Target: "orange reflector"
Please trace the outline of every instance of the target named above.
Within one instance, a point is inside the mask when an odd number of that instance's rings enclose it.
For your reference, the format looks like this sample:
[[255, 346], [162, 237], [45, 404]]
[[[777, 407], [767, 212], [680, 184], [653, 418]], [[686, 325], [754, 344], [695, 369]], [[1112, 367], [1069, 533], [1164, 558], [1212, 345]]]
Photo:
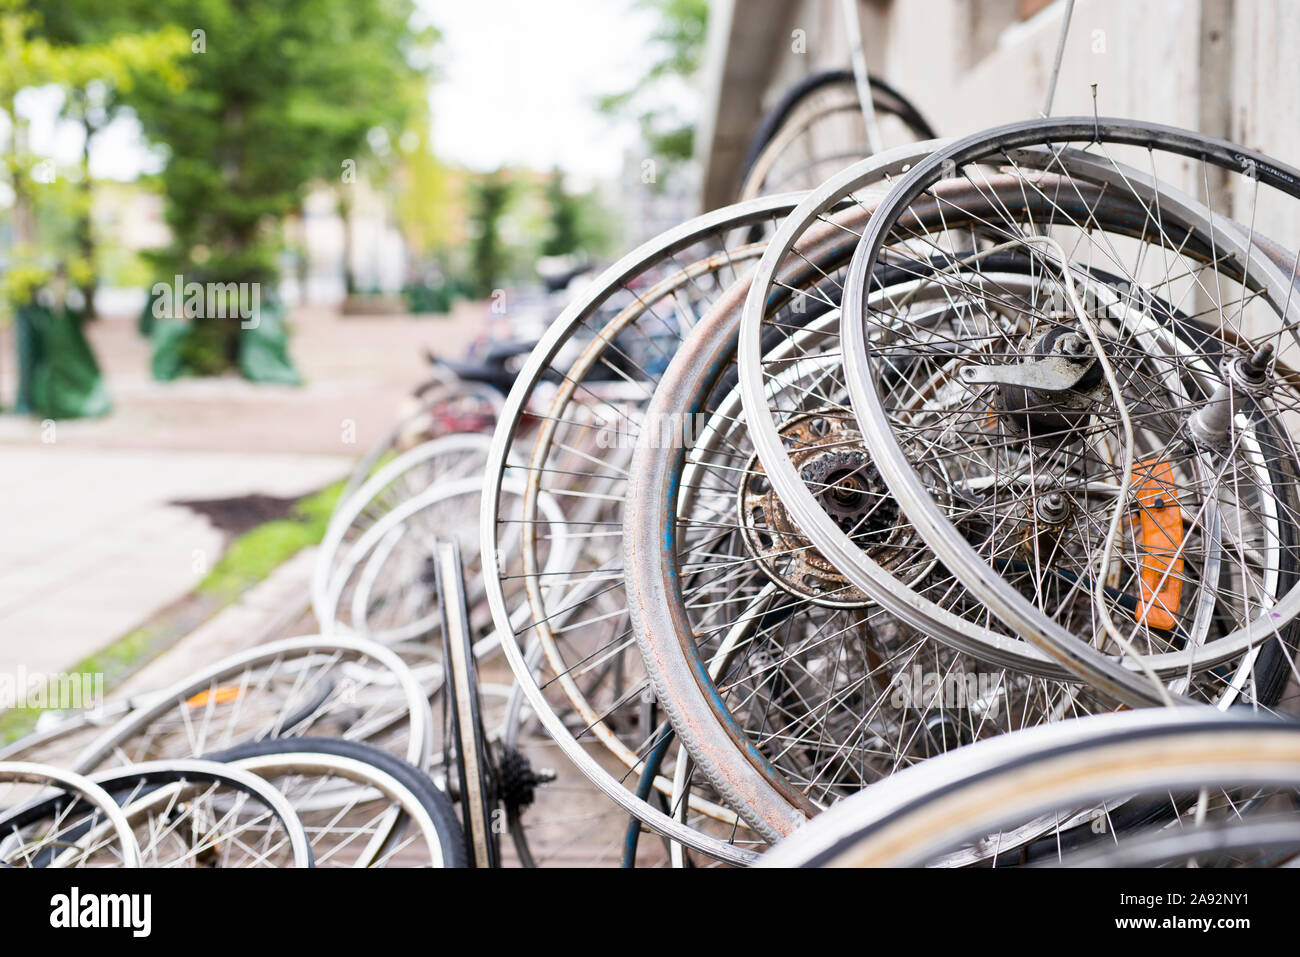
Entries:
[[1171, 630], [1176, 626], [1175, 614], [1179, 607], [1183, 585], [1182, 576], [1184, 564], [1181, 552], [1184, 533], [1183, 519], [1172, 474], [1172, 465], [1167, 459], [1148, 459], [1134, 464], [1132, 476], [1136, 499], [1140, 508], [1139, 518], [1141, 565], [1141, 599], [1135, 611], [1135, 620], [1156, 629]]
[[240, 695], [240, 690], [234, 687], [217, 688], [214, 692], [203, 691], [186, 700], [187, 707], [194, 708], [205, 706], [210, 701], [215, 704], [224, 704], [234, 700]]

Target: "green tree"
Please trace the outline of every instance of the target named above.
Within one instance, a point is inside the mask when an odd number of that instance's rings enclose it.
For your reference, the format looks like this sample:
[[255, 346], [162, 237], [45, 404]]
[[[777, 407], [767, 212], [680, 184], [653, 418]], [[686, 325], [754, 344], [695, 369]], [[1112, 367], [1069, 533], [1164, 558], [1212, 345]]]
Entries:
[[581, 234], [581, 201], [566, 190], [563, 173], [558, 168], [553, 171], [545, 191], [550, 213], [549, 228], [541, 250], [543, 255], [558, 256], [582, 251], [584, 243]]
[[186, 33], [174, 25], [143, 33], [139, 21], [131, 16], [129, 6], [105, 8], [98, 0], [29, 0], [31, 36], [49, 44], [50, 51], [62, 64], [56, 80], [64, 89], [63, 115], [81, 126], [83, 134], [77, 181], [79, 196], [72, 210], [77, 259], [72, 272], [78, 276], [86, 318], [94, 318], [99, 263], [97, 238], [93, 234], [94, 185], [89, 160], [93, 137], [119, 115], [123, 105], [121, 95], [132, 88], [139, 77], [152, 74], [177, 90], [184, 82], [176, 63], [189, 52], [190, 40]]
[[443, 259], [453, 239], [456, 204], [454, 200], [455, 189], [451, 172], [435, 154], [430, 143], [430, 126], [428, 115], [421, 115], [398, 140], [400, 163], [396, 173], [401, 199], [395, 204], [398, 225], [402, 232], [407, 252], [411, 259], [411, 276], [421, 280], [439, 260]]
[[[421, 103], [432, 33], [411, 29], [412, 0], [260, 0], [255, 5], [244, 0], [125, 0], [141, 20], [182, 24], [191, 37], [191, 55], [185, 60], [186, 87], [179, 93], [158, 82], [140, 82], [125, 99], [136, 111], [147, 135], [167, 146], [167, 161], [160, 176], [173, 243], [154, 259], [162, 277], [180, 274], [199, 282], [275, 283], [282, 219], [300, 208], [307, 186], [323, 179], [346, 187], [369, 152], [367, 137], [376, 128], [398, 133]], [[239, 323], [197, 323], [193, 332], [203, 340], [190, 352], [206, 372], [238, 361]]]
[[[184, 81], [175, 63], [188, 44], [183, 34], [174, 27], [117, 34], [102, 33], [75, 43], [53, 42], [42, 14], [15, 0], [5, 0], [0, 8], [0, 107], [8, 113], [12, 131], [5, 154], [5, 165], [13, 194], [11, 267], [7, 278], [11, 302], [20, 306], [56, 274], [90, 292], [86, 312], [93, 313], [94, 243], [90, 231], [92, 188], [86, 151], [75, 179], [76, 193], [70, 196], [62, 179], [56, 189], [38, 189], [31, 173], [40, 160], [27, 151], [27, 121], [16, 108], [17, 94], [24, 88], [57, 84], [65, 93], [65, 109], [77, 109], [88, 124], [103, 111], [98, 108], [144, 78], [177, 92]], [[61, 223], [73, 221], [72, 237], [62, 236]], [[40, 215], [41, 200], [56, 215]], [[53, 169], [46, 164], [49, 174], [45, 178], [53, 183]]]
[[680, 110], [655, 101], [655, 94], [673, 80], [688, 80], [698, 71], [703, 58], [708, 12], [708, 0], [635, 0], [635, 6], [652, 12], [657, 21], [650, 38], [652, 60], [644, 75], [630, 89], [603, 97], [598, 103], [600, 111], [613, 115], [635, 115], [648, 150], [653, 154], [671, 161], [682, 161], [691, 159], [694, 142], [694, 118], [682, 114]]
[[610, 247], [614, 232], [611, 214], [595, 191], [584, 193], [572, 193], [566, 188], [564, 174], [558, 169], [554, 169], [544, 191], [549, 217], [545, 236], [540, 249], [541, 255], [558, 256], [583, 253], [593, 256], [604, 254]]
[[513, 197], [513, 186], [505, 169], [476, 178], [469, 186], [470, 279], [474, 292], [481, 296], [490, 295], [504, 275], [508, 265], [508, 255], [501, 233], [501, 224]]
[[[372, 127], [365, 132], [365, 148], [335, 184], [336, 211], [343, 226], [343, 267], [345, 290], [350, 297], [358, 292], [355, 272], [352, 267], [354, 195], [358, 183], [364, 181], [387, 199], [389, 208], [398, 206], [397, 188], [407, 159], [406, 152], [394, 143], [388, 125]], [[408, 99], [400, 101], [411, 104], [412, 117], [406, 121], [412, 126], [428, 125], [427, 112], [414, 107], [422, 93], [413, 89]], [[392, 119], [393, 124], [400, 124], [403, 119], [395, 114]]]

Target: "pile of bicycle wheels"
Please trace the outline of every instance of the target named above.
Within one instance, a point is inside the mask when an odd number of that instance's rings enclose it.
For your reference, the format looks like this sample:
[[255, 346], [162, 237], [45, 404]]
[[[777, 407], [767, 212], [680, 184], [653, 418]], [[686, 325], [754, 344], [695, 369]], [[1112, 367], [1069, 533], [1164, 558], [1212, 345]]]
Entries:
[[1262, 155], [1196, 134], [1118, 119], [1065, 119], [1019, 123], [955, 141], [905, 144], [846, 167], [809, 192], [754, 198], [685, 223], [613, 265], [552, 327], [507, 397], [488, 458], [480, 545], [495, 633], [538, 720], [577, 765], [646, 829], [666, 839], [674, 863], [749, 863], [778, 841], [771, 863], [955, 864], [1192, 862], [1278, 864], [1297, 853], [1295, 683], [1297, 587], [1297, 317], [1295, 237], [1266, 238], [1300, 198], [1300, 173]]
[[310, 589], [321, 634], [252, 649], [160, 692], [65, 722], [0, 754], [0, 859], [7, 863], [501, 864], [988, 866], [1083, 865], [1279, 866], [1300, 860], [1300, 724], [1296, 723], [1300, 594], [1300, 296], [1294, 235], [1300, 171], [1248, 149], [1190, 132], [1122, 119], [1044, 118], [940, 142], [903, 100], [900, 144], [852, 163], [810, 155], [804, 120], [767, 130], [738, 203], [686, 222], [624, 256], [566, 306], [492, 410], [495, 432], [450, 435], [369, 455], [331, 521]]

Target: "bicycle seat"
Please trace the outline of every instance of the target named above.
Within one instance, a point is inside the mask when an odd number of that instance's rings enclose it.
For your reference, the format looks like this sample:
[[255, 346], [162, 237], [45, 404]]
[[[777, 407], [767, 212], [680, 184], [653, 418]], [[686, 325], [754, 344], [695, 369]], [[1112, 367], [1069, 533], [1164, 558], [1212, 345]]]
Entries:
[[437, 365], [448, 370], [463, 381], [487, 384], [504, 393], [509, 392], [515, 380], [516, 372], [507, 368], [502, 364], [486, 364], [474, 362], [450, 360], [434, 357], [433, 361]]

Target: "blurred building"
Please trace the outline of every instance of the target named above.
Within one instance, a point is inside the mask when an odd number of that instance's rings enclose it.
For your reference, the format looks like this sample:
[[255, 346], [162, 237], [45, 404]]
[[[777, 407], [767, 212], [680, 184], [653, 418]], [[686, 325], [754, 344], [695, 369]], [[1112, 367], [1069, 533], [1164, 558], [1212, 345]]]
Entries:
[[319, 188], [308, 194], [292, 242], [295, 261], [282, 269], [282, 293], [288, 302], [307, 301], [330, 304], [342, 301], [346, 294], [344, 258], [347, 254], [357, 290], [366, 293], [389, 293], [400, 290], [405, 280], [406, 260], [405, 245], [394, 221], [387, 198], [362, 178], [350, 187], [354, 190], [350, 220], [350, 248], [335, 189]]
[[647, 157], [642, 152], [631, 150], [625, 154], [617, 191], [612, 198], [622, 227], [621, 249], [629, 250], [691, 218], [698, 210], [699, 186], [698, 163], [672, 163]]
[[[165, 246], [172, 237], [164, 218], [164, 199], [158, 194], [137, 184], [107, 181], [97, 185], [94, 214], [97, 232], [108, 239], [102, 246], [104, 282], [96, 298], [100, 315], [134, 317], [144, 307], [147, 289], [157, 278], [142, 263], [130, 261], [136, 253]], [[345, 297], [344, 263], [346, 234], [334, 190], [321, 188], [311, 191], [304, 201], [302, 215], [286, 222], [287, 251], [282, 259], [279, 294], [289, 303], [308, 301], [325, 304], [340, 303]], [[399, 291], [406, 279], [406, 245], [393, 217], [388, 199], [363, 181], [357, 181], [351, 215], [350, 259], [354, 280], [359, 291], [387, 293]]]
[[[1250, 146], [1294, 164], [1300, 163], [1300, 57], [1300, 2], [1286, 0], [1077, 0], [1052, 114], [1093, 114], [1091, 84], [1097, 84], [1099, 114], [1137, 118], [1196, 130]], [[953, 136], [1038, 115], [1042, 108], [1065, 0], [858, 0], [863, 37], [870, 69], [908, 95], [941, 135]], [[698, 143], [704, 208], [716, 207], [733, 199], [747, 142], [762, 114], [794, 80], [811, 72], [850, 65], [839, 0], [717, 0], [711, 7], [705, 102]]]

